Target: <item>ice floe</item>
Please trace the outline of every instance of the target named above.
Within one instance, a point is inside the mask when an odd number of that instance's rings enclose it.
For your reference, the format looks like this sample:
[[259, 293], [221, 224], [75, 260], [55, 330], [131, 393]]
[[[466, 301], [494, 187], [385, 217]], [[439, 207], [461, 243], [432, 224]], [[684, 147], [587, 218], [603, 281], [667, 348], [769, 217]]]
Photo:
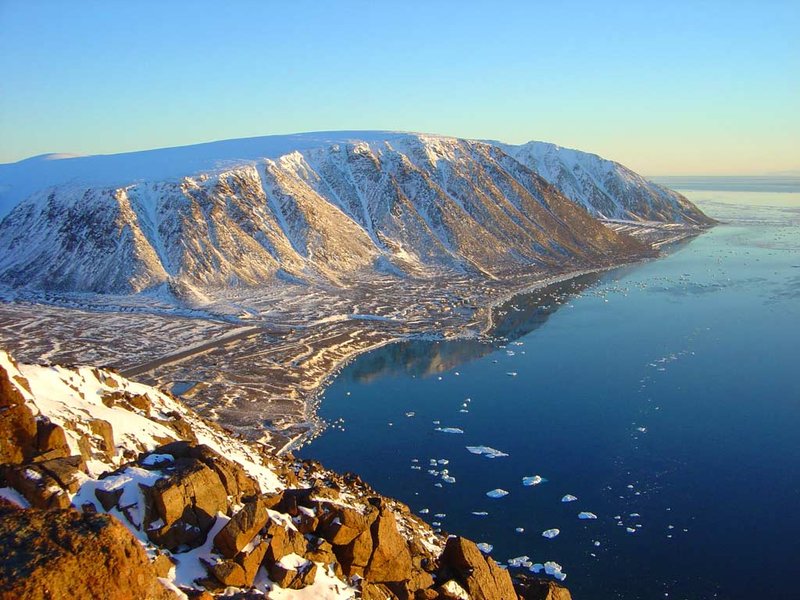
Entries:
[[483, 542], [479, 543], [475, 545], [479, 548], [479, 550], [485, 554], [489, 554], [493, 550], [493, 546], [490, 544]]
[[579, 498], [571, 494], [567, 494], [562, 497], [561, 502], [566, 503], [575, 501]]
[[542, 536], [546, 538], [550, 539], [554, 538], [560, 534], [560, 530], [556, 528], [551, 528], [553, 529], [548, 529], [542, 532]]
[[591, 512], [585, 511], [583, 511], [579, 513], [578, 518], [584, 520], [590, 520], [597, 519], [597, 515]]
[[538, 475], [523, 477], [522, 482], [524, 486], [535, 486], [540, 484], [546, 481], [545, 479]]
[[485, 511], [472, 511], [472, 513], [471, 514], [475, 516], [488, 516], [489, 513]]
[[493, 448], [486, 446], [466, 446], [466, 448], [470, 453], [478, 455], [482, 455], [488, 458], [495, 459], [493, 458], [505, 457], [509, 456], [508, 454]]
[[509, 494], [509, 492], [500, 488], [497, 488], [486, 493], [487, 496], [491, 498], [500, 498], [505, 496]]
[[444, 433], [453, 434], [463, 434], [464, 432], [462, 429], [454, 427], [438, 427], [434, 430]]

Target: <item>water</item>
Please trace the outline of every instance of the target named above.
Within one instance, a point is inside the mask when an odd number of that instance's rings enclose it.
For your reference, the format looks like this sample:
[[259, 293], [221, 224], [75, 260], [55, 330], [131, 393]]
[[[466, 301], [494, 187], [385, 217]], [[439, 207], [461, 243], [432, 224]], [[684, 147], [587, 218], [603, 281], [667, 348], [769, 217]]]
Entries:
[[[496, 340], [398, 343], [362, 356], [343, 370], [324, 395], [320, 415], [333, 425], [301, 453], [338, 470], [356, 471], [381, 492], [399, 498], [443, 528], [495, 546], [492, 555], [499, 561], [526, 554], [533, 562], [558, 561], [575, 598], [796, 598], [795, 574], [800, 550], [800, 381], [800, 194], [748, 191], [684, 191], [711, 215], [728, 223], [674, 249], [663, 259], [597, 276], [586, 277], [514, 299], [497, 310]], [[510, 454], [492, 459], [468, 453], [466, 445], [486, 445]], [[536, 486], [523, 487], [522, 477], [540, 475], [548, 481]], [[463, 434], [437, 432], [435, 423], [464, 430]], [[494, 500], [485, 493], [499, 487], [509, 495]], [[455, 484], [427, 471], [447, 469]], [[579, 511], [595, 512], [598, 520], [578, 520]], [[540, 534], [553, 527], [561, 532], [550, 540]], [[429, 466], [430, 459], [448, 459], [448, 465]], [[578, 501], [562, 503], [564, 494], [574, 494]]]

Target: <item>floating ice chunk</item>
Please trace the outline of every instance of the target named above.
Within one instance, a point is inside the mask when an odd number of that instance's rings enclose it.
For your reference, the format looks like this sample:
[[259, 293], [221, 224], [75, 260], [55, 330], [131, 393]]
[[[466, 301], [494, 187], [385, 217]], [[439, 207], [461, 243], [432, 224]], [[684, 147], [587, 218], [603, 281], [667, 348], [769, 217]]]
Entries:
[[433, 516], [436, 518], [437, 518], [441, 519], [446, 517], [446, 514], [444, 513], [438, 513]]
[[561, 502], [565, 503], [570, 502], [576, 501], [578, 498], [575, 496], [571, 494], [567, 494], [562, 497]]
[[638, 427], [637, 426], [636, 430], [642, 433], [645, 433], [647, 430], [647, 428], [642, 426]]
[[515, 532], [518, 533], [524, 533], [524, 531], [525, 531], [523, 527], [517, 527], [516, 529], [515, 527]]
[[472, 511], [472, 513], [470, 514], [477, 516], [488, 516], [489, 513], [485, 511]]
[[546, 481], [545, 479], [538, 475], [526, 477], [522, 477], [522, 482], [524, 486], [535, 486], [540, 484]]
[[561, 572], [563, 567], [559, 564], [554, 561], [546, 561], [543, 566], [545, 571], [548, 575], [554, 575]]
[[553, 574], [554, 578], [555, 578], [560, 581], [564, 581], [566, 579], [567, 575], [560, 571], [558, 572]]
[[635, 513], [629, 513], [629, 516], [634, 518], [638, 518], [642, 516], [638, 513], [634, 512]]
[[546, 538], [550, 539], [554, 538], [560, 534], [560, 530], [556, 528], [552, 528], [554, 529], [549, 529], [542, 532], [542, 536]]
[[440, 421], [439, 420], [435, 420], [431, 422], [435, 425], [439, 425], [440, 423]]
[[487, 496], [491, 498], [500, 498], [506, 496], [509, 492], [505, 490], [498, 488], [497, 488], [486, 493]]
[[507, 372], [506, 375], [513, 377], [517, 376], [518, 373], [516, 372]]
[[405, 415], [407, 417], [414, 417], [416, 413], [413, 411], [408, 411], [410, 412], [406, 412]]
[[444, 476], [442, 478], [443, 481], [450, 484], [454, 484], [456, 481], [457, 480], [453, 477], [448, 475]]
[[532, 566], [529, 561], [529, 557], [525, 555], [526, 556], [521, 556], [509, 559], [507, 563], [509, 567], [520, 567], [525, 566], [525, 563], [528, 563], [528, 566]]
[[591, 512], [583, 511], [579, 513], [578, 518], [581, 519], [585, 520], [590, 519], [597, 519], [597, 515]]
[[428, 508], [424, 508], [419, 511], [419, 514], [429, 514], [430, 510]]
[[601, 544], [601, 542], [599, 541], [594, 541], [593, 543], [595, 547], [599, 547]]
[[476, 544], [480, 551], [484, 553], [485, 554], [489, 554], [493, 550], [493, 546], [490, 544], [483, 542], [481, 543]]
[[628, 527], [626, 527], [626, 531], [629, 533], [634, 533], [637, 531], [636, 528]]
[[464, 432], [462, 429], [453, 427], [438, 427], [434, 430], [441, 432], [451, 434], [463, 434]]
[[501, 457], [505, 457], [509, 456], [508, 454], [493, 448], [486, 446], [466, 446], [466, 449], [471, 453], [478, 455], [482, 455], [492, 459]]
[[442, 483], [438, 482], [434, 484], [434, 487], [441, 488], [443, 487]]
[[463, 413], [465, 414], [469, 413], [469, 410], [465, 409], [461, 409], [460, 408], [459, 413]]
[[545, 566], [541, 563], [535, 563], [530, 567], [530, 571], [537, 574], [543, 571]]
[[438, 459], [436, 462], [440, 465], [447, 465], [449, 464], [449, 460], [447, 459]]

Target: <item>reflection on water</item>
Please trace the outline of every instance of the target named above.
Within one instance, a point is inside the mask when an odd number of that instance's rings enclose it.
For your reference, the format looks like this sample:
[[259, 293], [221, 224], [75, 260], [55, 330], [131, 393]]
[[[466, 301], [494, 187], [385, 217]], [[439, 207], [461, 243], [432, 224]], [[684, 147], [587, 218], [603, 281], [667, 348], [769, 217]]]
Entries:
[[502, 346], [529, 334], [546, 323], [549, 318], [572, 298], [600, 280], [604, 276], [600, 274], [588, 274], [568, 281], [556, 283], [531, 293], [519, 295], [497, 306], [493, 311], [493, 325], [488, 335], [478, 338], [435, 341], [425, 340], [412, 340], [395, 343], [377, 352], [370, 353], [362, 357], [340, 375], [343, 380], [364, 383], [373, 381], [381, 377], [395, 376], [401, 374], [423, 377], [435, 375], [490, 354]]

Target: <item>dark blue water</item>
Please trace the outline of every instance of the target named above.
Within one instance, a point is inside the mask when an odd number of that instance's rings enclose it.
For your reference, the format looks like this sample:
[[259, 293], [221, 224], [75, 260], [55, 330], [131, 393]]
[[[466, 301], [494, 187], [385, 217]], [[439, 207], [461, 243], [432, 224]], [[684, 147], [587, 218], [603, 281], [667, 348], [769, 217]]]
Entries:
[[[399, 498], [443, 528], [493, 545], [497, 561], [527, 554], [532, 562], [557, 561], [568, 575], [566, 582], [576, 598], [796, 598], [800, 535], [800, 197], [796, 194], [697, 192], [688, 195], [726, 224], [674, 249], [664, 259], [570, 282], [514, 299], [496, 311], [497, 324], [492, 341], [410, 342], [392, 345], [363, 356], [344, 369], [323, 396], [321, 416], [333, 425], [301, 453], [337, 470], [357, 472], [381, 492]], [[486, 445], [510, 454], [493, 460], [467, 452], [466, 445]], [[454, 484], [428, 473], [430, 459], [445, 459]], [[521, 478], [539, 474], [548, 481], [526, 488]], [[464, 430], [463, 435], [437, 432], [435, 423]], [[495, 500], [485, 494], [496, 487], [510, 492]], [[541, 531], [558, 527], [560, 536], [545, 540]], [[579, 511], [593, 511], [598, 520], [578, 520]], [[577, 502], [562, 503], [564, 494], [577, 495]]]

